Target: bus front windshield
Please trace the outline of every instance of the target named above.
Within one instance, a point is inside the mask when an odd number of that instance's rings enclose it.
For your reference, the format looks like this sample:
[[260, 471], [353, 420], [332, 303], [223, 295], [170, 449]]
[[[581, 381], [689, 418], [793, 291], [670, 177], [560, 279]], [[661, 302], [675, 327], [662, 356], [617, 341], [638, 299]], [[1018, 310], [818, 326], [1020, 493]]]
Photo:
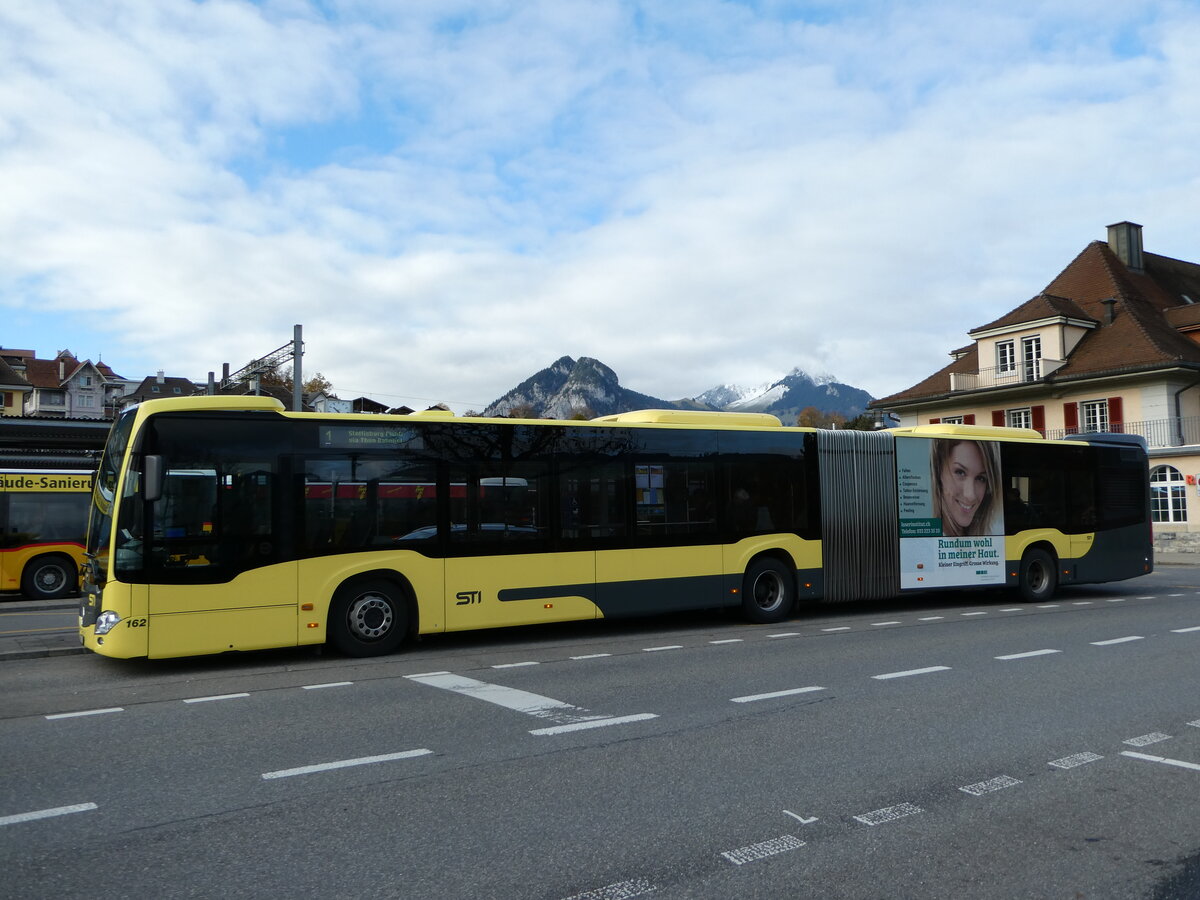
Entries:
[[105, 571], [118, 483], [136, 416], [136, 408], [124, 412], [114, 423], [101, 458], [93, 490], [87, 537], [87, 554], [90, 560], [99, 564], [93, 575], [98, 578]]

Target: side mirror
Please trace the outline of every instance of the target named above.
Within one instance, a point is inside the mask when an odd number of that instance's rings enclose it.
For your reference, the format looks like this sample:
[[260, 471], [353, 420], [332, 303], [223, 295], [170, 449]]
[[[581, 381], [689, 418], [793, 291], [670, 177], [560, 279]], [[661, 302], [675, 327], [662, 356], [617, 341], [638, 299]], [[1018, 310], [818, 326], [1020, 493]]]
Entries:
[[161, 498], [163, 482], [163, 461], [161, 455], [146, 455], [143, 460], [143, 496], [145, 500], [153, 502]]

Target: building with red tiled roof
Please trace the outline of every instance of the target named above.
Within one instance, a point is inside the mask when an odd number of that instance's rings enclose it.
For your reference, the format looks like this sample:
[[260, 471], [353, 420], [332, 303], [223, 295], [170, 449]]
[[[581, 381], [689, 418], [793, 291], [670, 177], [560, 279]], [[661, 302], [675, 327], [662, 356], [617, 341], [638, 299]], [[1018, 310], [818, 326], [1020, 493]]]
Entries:
[[0, 390], [4, 394], [3, 415], [88, 419], [111, 418], [116, 400], [126, 389], [127, 383], [104, 362], [79, 361], [69, 350], [62, 350], [52, 359], [38, 359], [31, 350], [0, 349]]
[[1200, 550], [1200, 366], [1200, 265], [1144, 252], [1141, 225], [1123, 222], [1108, 226], [1108, 242], [1090, 242], [1042, 292], [1006, 314], [969, 332], [972, 344], [951, 352], [950, 364], [910, 388], [872, 402], [869, 406], [897, 414], [902, 426], [939, 422], [1033, 427], [1052, 439], [1073, 433], [1112, 431], [1142, 434], [1151, 454], [1152, 511], [1158, 545]]

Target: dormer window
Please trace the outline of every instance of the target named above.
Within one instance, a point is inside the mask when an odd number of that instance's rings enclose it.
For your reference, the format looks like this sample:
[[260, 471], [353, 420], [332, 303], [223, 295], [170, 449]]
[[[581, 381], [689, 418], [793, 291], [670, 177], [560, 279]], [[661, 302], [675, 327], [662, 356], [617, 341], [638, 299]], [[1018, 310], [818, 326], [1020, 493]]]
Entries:
[[1036, 335], [1022, 339], [1023, 381], [1034, 381], [1041, 378], [1041, 365], [1042, 353], [1040, 336]]

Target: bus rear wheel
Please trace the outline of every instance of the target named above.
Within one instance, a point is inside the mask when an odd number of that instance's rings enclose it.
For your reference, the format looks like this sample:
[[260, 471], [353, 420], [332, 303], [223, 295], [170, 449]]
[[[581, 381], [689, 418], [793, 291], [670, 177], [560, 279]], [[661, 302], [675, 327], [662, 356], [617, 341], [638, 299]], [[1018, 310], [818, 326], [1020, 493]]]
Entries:
[[1018, 589], [1023, 600], [1030, 602], [1044, 601], [1052, 597], [1057, 588], [1057, 569], [1051, 554], [1039, 548], [1033, 548], [1026, 551], [1020, 564]]
[[794, 602], [794, 579], [789, 569], [776, 559], [766, 558], [754, 562], [746, 571], [743, 582], [742, 601], [743, 613], [749, 621], [759, 624], [770, 624], [782, 621], [790, 615]]
[[32, 559], [25, 567], [22, 575], [21, 586], [22, 593], [29, 599], [40, 600], [58, 599], [77, 589], [77, 578], [75, 564], [69, 557], [57, 554], [50, 554]]
[[401, 644], [407, 633], [408, 621], [407, 605], [400, 589], [390, 582], [383, 580], [371, 580], [343, 586], [334, 597], [329, 613], [329, 636], [335, 647], [347, 656], [366, 657], [391, 653]]

